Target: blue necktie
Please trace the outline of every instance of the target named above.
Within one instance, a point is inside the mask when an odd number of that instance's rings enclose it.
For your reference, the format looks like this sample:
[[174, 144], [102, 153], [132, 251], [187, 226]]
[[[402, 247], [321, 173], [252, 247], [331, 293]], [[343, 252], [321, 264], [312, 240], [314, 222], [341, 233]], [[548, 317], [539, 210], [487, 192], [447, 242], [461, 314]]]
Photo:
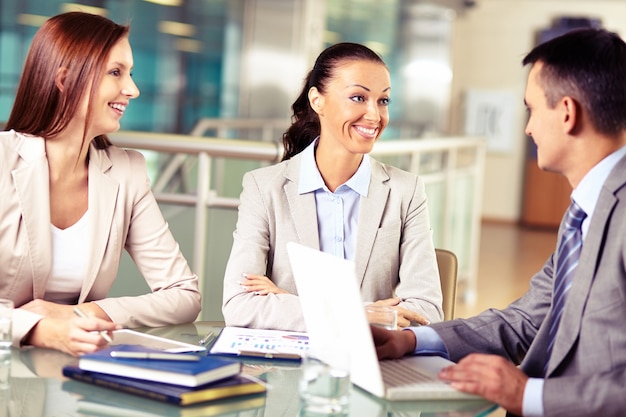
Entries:
[[582, 248], [582, 238], [581, 225], [587, 214], [572, 200], [572, 202], [568, 210], [560, 243], [557, 254], [558, 255], [554, 281], [552, 313], [550, 317], [549, 340], [544, 370], [547, 370], [547, 365], [551, 355], [553, 346], [566, 299], [567, 293], [572, 285], [572, 281], [579, 259]]

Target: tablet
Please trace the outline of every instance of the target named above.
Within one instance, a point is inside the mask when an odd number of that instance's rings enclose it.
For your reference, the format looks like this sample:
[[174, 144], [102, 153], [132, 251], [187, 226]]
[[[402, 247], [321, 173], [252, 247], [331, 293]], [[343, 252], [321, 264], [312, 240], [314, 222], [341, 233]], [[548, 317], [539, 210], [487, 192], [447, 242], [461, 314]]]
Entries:
[[113, 343], [110, 345], [119, 345], [123, 344], [138, 345], [170, 352], [194, 352], [207, 350], [205, 347], [157, 336], [128, 329], [113, 330]]

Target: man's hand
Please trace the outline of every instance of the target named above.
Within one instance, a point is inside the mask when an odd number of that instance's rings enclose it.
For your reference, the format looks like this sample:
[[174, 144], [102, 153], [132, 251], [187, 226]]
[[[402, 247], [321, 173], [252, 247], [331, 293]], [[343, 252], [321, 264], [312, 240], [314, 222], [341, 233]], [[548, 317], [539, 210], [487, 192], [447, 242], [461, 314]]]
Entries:
[[443, 380], [450, 383], [452, 387], [461, 391], [478, 395], [501, 406], [515, 415], [522, 415], [523, 394], [528, 378], [520, 369], [511, 362], [500, 356], [483, 354], [470, 354], [454, 365], [443, 369], [438, 376]]
[[415, 335], [411, 330], [389, 330], [376, 326], [370, 326], [378, 358], [383, 359], [398, 358], [410, 353], [414, 352], [417, 343]]

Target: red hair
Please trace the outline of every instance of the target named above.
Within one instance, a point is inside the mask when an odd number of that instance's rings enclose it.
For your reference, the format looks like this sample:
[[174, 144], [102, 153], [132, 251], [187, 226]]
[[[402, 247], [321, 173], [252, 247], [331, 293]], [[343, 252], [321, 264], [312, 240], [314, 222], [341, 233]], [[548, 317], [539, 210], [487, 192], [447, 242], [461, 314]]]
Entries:
[[[64, 130], [75, 115], [84, 96], [88, 92], [88, 107], [84, 131], [86, 135], [91, 113], [91, 98], [100, 81], [101, 75], [112, 47], [121, 39], [128, 36], [129, 27], [117, 24], [105, 17], [81, 12], [70, 12], [55, 16], [47, 20], [37, 32], [30, 47], [18, 87], [14, 104], [5, 128], [46, 138], [54, 137]], [[111, 145], [104, 134], [93, 139], [97, 148], [105, 148]], [[62, 90], [57, 86], [56, 81], [59, 71], [65, 72]]]

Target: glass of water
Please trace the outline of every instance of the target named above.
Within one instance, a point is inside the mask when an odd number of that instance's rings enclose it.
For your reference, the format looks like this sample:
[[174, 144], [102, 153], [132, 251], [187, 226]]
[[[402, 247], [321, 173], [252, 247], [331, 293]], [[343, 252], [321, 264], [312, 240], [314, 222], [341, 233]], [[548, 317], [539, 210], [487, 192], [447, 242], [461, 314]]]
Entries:
[[302, 359], [300, 384], [299, 389], [301, 401], [301, 416], [308, 416], [324, 414], [337, 415], [347, 415], [351, 385], [350, 380], [350, 358], [347, 350], [338, 346], [327, 348], [311, 348], [304, 355]]
[[371, 325], [377, 326], [385, 328], [389, 330], [397, 330], [397, 311], [395, 308], [388, 306], [382, 306], [371, 304], [365, 307], [368, 321]]
[[9, 350], [12, 343], [11, 331], [12, 319], [14, 305], [12, 301], [8, 299], [4, 299], [0, 298], [0, 352], [5, 350]]
[[12, 339], [11, 335], [12, 319], [14, 306], [12, 301], [7, 299], [0, 299], [0, 389], [7, 389], [9, 385], [11, 350]]

